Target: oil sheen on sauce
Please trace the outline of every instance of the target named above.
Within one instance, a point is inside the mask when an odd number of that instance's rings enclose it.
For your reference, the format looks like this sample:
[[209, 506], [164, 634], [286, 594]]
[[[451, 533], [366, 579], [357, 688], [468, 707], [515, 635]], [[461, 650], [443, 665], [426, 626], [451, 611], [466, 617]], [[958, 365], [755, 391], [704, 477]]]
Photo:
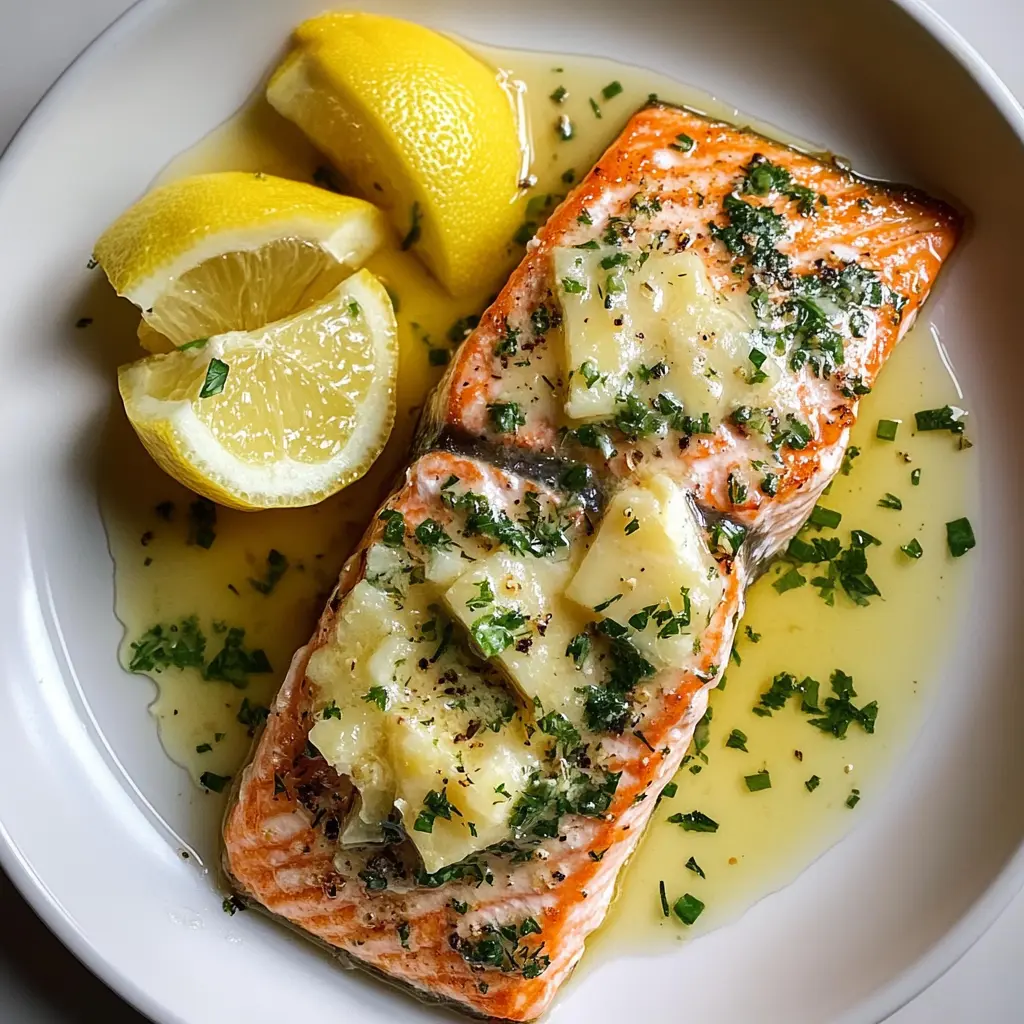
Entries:
[[[829, 608], [811, 584], [780, 594], [773, 584], [789, 566], [774, 566], [752, 589], [735, 657], [712, 700], [706, 747], [678, 773], [676, 796], [663, 799], [621, 883], [617, 902], [591, 944], [601, 958], [623, 948], [662, 948], [721, 924], [793, 878], [854, 824], [914, 734], [942, 651], [935, 638], [952, 634], [971, 559], [952, 560], [946, 549], [944, 523], [974, 511], [976, 468], [971, 456], [949, 432], [914, 433], [914, 410], [962, 402], [933, 332], [923, 321], [901, 343], [872, 394], [863, 400], [852, 444], [861, 450], [848, 475], [838, 475], [822, 504], [843, 515], [838, 530], [820, 533], [849, 542], [849, 529], [865, 530], [881, 542], [869, 548], [869, 571], [883, 596], [857, 608], [841, 593]], [[363, 480], [314, 508], [256, 513], [218, 509], [213, 546], [188, 545], [190, 494], [160, 472], [139, 444], [117, 408], [108, 429], [100, 500], [115, 571], [116, 613], [126, 630], [120, 658], [129, 665], [132, 645], [149, 627], [194, 615], [208, 638], [207, 659], [220, 648], [227, 625], [246, 629], [246, 646], [264, 649], [273, 672], [251, 676], [245, 689], [202, 679], [196, 670], [155, 673], [156, 697], [151, 707], [165, 751], [196, 780], [204, 772], [233, 776], [244, 762], [251, 741], [241, 704], [265, 708], [280, 684], [293, 651], [307, 640], [338, 571], [404, 464], [423, 398], [441, 375], [432, 351], [449, 351], [462, 335], [452, 325], [487, 305], [487, 291], [451, 300], [410, 255], [392, 247], [368, 264], [396, 296], [401, 348], [397, 421], [386, 451]], [[473, 47], [492, 65], [503, 69], [530, 130], [534, 198], [523, 220], [536, 218], [587, 171], [628, 117], [652, 93], [738, 123], [754, 123], [711, 97], [647, 71], [604, 60]], [[159, 181], [211, 170], [251, 170], [310, 180], [322, 160], [299, 133], [259, 98], [168, 166]], [[819, 680], [823, 701], [836, 668], [853, 677], [858, 706], [877, 699], [880, 708], [873, 736], [854, 724], [842, 741], [812, 726], [797, 697], [767, 718], [751, 711], [778, 672]], [[658, 882], [664, 880], [669, 901], [690, 892], [708, 907], [693, 928], [662, 914]], [[290, 567], [268, 595], [257, 589], [271, 549], [285, 554]], [[697, 809], [720, 824], [714, 834], [685, 832], [667, 817]], [[901, 421], [894, 442], [875, 438], [880, 418]], [[743, 778], [769, 770], [772, 788], [751, 793]], [[572, 139], [561, 140], [554, 126], [563, 113], [575, 126]], [[914, 560], [899, 549], [916, 537], [924, 553]], [[746, 751], [725, 744], [734, 729], [744, 734]], [[878, 505], [887, 492], [903, 501], [900, 511]], [[767, 134], [794, 143], [774, 128], [753, 125]], [[604, 88], [615, 81], [622, 91], [605, 99]], [[523, 250], [509, 247], [509, 268]], [[568, 91], [560, 103], [551, 97], [560, 86]]]

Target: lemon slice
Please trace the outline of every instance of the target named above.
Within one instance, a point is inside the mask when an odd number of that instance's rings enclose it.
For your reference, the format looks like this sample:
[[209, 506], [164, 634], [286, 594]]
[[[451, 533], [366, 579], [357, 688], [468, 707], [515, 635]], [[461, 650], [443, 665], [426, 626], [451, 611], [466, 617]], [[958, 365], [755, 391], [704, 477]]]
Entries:
[[225, 333], [188, 344], [171, 353], [151, 356], [119, 369], [119, 388], [131, 423], [148, 451], [165, 471], [187, 487], [225, 506], [249, 509], [315, 504], [363, 475], [384, 447], [394, 420], [398, 356], [395, 316], [383, 284], [363, 269], [340, 284], [321, 303], [257, 331]]
[[282, 114], [294, 122], [360, 192], [388, 211], [405, 247], [414, 249], [449, 292], [458, 294], [504, 273], [514, 234], [522, 218], [518, 183], [527, 170], [511, 91], [504, 88], [504, 78], [457, 43], [422, 26], [389, 17], [358, 13], [329, 13], [308, 20], [295, 29], [293, 50], [272, 76], [267, 89], [267, 100]]
[[322, 298], [384, 243], [387, 236], [386, 219], [372, 204], [308, 185], [259, 173], [223, 172], [192, 176], [157, 188], [131, 207], [100, 238], [93, 253], [117, 292], [143, 309], [140, 340], [150, 351], [168, 351], [174, 346], [230, 330], [254, 330], [297, 311]]

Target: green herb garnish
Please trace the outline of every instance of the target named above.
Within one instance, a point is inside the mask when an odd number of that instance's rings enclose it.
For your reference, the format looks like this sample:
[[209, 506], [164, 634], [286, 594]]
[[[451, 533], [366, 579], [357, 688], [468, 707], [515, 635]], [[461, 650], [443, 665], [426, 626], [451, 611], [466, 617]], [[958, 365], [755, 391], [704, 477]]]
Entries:
[[208, 790], [217, 793], [221, 793], [231, 778], [231, 776], [224, 776], [208, 771], [204, 771], [200, 776], [199, 781], [202, 786]]
[[684, 831], [693, 832], [716, 833], [720, 825], [698, 809], [687, 813], [677, 813], [670, 816], [667, 820], [672, 823], [681, 825]]
[[441, 524], [432, 518], [427, 518], [416, 527], [414, 533], [415, 538], [426, 550], [448, 550], [452, 548], [453, 543]]
[[964, 420], [967, 415], [966, 410], [947, 405], [940, 408], [915, 412], [916, 427], [918, 431], [948, 430], [953, 433], [960, 434], [964, 432], [965, 426]]
[[705, 904], [692, 894], [686, 893], [677, 900], [673, 906], [673, 913], [686, 925], [693, 925], [705, 909]]
[[205, 379], [199, 393], [199, 398], [204, 399], [218, 395], [224, 391], [229, 372], [229, 367], [227, 363], [217, 358], [212, 358], [208, 366]]
[[918, 559], [923, 555], [923, 550], [918, 540], [915, 538], [905, 544], [900, 546], [901, 551], [910, 558], [914, 559]]
[[471, 636], [486, 658], [496, 656], [514, 644], [522, 634], [520, 631], [528, 619], [515, 609], [503, 609], [481, 617], [473, 622], [470, 629]]
[[525, 425], [526, 420], [525, 413], [517, 402], [503, 402], [488, 405], [487, 409], [491, 425], [497, 432], [508, 434], [514, 434], [521, 426]]
[[391, 548], [403, 548], [405, 543], [406, 522], [403, 514], [395, 509], [383, 509], [378, 516], [378, 520], [385, 523], [381, 536], [381, 540], [384, 545]]
[[955, 557], [960, 557], [976, 546], [976, 539], [970, 521], [965, 517], [946, 523], [947, 544], [951, 555]]
[[401, 243], [401, 250], [406, 251], [419, 241], [421, 237], [421, 220], [422, 218], [421, 209], [418, 201], [414, 201], [411, 207], [410, 214], [410, 226]]
[[[376, 704], [381, 711], [387, 711], [390, 701], [388, 692], [384, 686], [378, 685], [374, 685], [363, 695], [362, 700], [368, 703]], [[324, 717], [328, 717], [325, 708], [325, 713]], [[340, 719], [340, 710], [337, 716]]]
[[133, 672], [161, 671], [166, 668], [182, 669], [202, 666], [204, 662], [206, 639], [198, 624], [198, 619], [193, 615], [170, 625], [157, 624], [146, 631], [138, 640], [131, 643], [132, 656], [129, 663], [129, 670]]
[[747, 740], [747, 736], [742, 731], [734, 728], [731, 732], [725, 743], [726, 747], [740, 750], [744, 752], [748, 752], [746, 744]]
[[263, 579], [250, 578], [249, 583], [256, 590], [265, 595], [269, 595], [288, 569], [289, 563], [287, 557], [275, 549], [271, 549], [266, 558], [266, 569]]

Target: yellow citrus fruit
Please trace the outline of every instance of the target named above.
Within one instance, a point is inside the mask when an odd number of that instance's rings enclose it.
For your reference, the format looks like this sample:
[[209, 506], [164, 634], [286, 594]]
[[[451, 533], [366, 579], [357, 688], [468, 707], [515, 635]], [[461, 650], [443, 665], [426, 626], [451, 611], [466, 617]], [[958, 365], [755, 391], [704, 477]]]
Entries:
[[119, 369], [119, 387], [129, 419], [149, 453], [167, 473], [194, 491], [224, 505], [245, 510], [314, 504], [362, 476], [381, 452], [393, 426], [398, 357], [396, 320], [385, 287], [368, 271], [362, 269], [342, 282], [318, 304], [258, 330], [229, 332], [191, 343], [169, 353], [153, 355]]
[[422, 26], [397, 19], [361, 13], [329, 13], [305, 21], [294, 32], [294, 48], [272, 76], [266, 98], [282, 114], [294, 122], [362, 194], [388, 211], [404, 246], [418, 253], [440, 282], [455, 295], [503, 273], [521, 212], [516, 201], [524, 166], [514, 105], [498, 74], [457, 43]]
[[140, 340], [150, 351], [168, 351], [177, 345], [232, 330], [254, 330], [289, 315], [322, 298], [384, 243], [389, 232], [383, 214], [369, 203], [309, 185], [259, 173], [223, 172], [192, 176], [156, 188], [124, 213], [97, 241], [94, 254], [116, 291], [143, 309]]

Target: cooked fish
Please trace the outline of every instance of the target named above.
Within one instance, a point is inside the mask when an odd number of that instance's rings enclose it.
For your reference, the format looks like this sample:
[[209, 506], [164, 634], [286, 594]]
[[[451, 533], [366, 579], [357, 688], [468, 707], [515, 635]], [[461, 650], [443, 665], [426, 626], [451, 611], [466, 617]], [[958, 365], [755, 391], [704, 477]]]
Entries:
[[917, 192], [866, 181], [829, 162], [680, 108], [654, 103], [641, 111], [530, 244], [526, 257], [457, 355], [423, 418], [416, 459], [347, 565], [310, 644], [298, 652], [232, 802], [224, 826], [224, 866], [238, 892], [307, 934], [426, 998], [446, 1000], [479, 1015], [524, 1022], [543, 1014], [608, 908], [616, 879], [680, 762], [729, 653], [750, 580], [796, 533], [841, 462], [859, 403], [920, 307], [958, 236], [961, 220], [949, 207]]

